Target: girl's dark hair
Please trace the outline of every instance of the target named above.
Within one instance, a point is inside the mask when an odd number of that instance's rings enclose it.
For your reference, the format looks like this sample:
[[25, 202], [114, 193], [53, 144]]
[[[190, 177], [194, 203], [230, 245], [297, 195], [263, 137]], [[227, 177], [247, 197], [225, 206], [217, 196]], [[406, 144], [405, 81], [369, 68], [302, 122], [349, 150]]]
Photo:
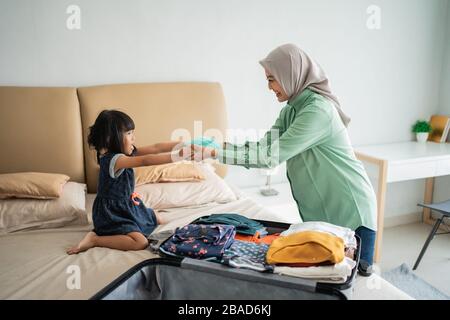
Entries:
[[[123, 142], [123, 133], [135, 129], [135, 125], [132, 119], [126, 114], [120, 111], [114, 110], [103, 110], [96, 119], [94, 124], [89, 128], [88, 141], [89, 146], [94, 148], [97, 152], [97, 160], [99, 163], [100, 150], [105, 149], [110, 153], [124, 153]], [[133, 155], [138, 150], [134, 147]]]

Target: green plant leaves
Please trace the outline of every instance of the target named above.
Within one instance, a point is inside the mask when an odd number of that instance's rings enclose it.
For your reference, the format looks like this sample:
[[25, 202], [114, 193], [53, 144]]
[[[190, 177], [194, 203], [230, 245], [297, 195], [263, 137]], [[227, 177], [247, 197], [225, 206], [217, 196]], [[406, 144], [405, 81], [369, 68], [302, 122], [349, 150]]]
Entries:
[[426, 133], [432, 132], [432, 128], [429, 122], [422, 120], [418, 120], [412, 127], [412, 132], [417, 133], [424, 132], [428, 132]]

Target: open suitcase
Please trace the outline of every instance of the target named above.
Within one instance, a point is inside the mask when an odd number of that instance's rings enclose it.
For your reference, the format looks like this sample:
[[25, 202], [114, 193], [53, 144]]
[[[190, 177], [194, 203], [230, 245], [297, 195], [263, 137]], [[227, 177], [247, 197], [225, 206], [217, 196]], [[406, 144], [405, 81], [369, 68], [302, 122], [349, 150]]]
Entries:
[[[315, 280], [261, 272], [245, 269], [234, 268], [214, 262], [189, 258], [181, 258], [170, 256], [146, 260], [133, 267], [100, 291], [90, 299], [95, 300], [138, 300], [226, 300], [230, 299], [259, 300], [270, 300], [309, 299], [318, 300], [351, 299], [353, 282], [356, 276], [360, 253], [360, 239], [356, 236], [358, 245], [355, 255], [356, 265], [345, 282], [340, 284], [319, 282]], [[278, 233], [289, 228], [290, 224], [259, 220], [254, 220], [261, 223], [266, 227], [269, 234]]]

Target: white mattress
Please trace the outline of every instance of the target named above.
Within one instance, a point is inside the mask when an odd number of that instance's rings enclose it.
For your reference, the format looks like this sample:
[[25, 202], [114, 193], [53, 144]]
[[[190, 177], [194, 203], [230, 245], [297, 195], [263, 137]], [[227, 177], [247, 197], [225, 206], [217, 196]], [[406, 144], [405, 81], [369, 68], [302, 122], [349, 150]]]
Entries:
[[[88, 299], [130, 268], [142, 261], [157, 256], [146, 250], [125, 252], [117, 250], [102, 248], [94, 248], [77, 255], [66, 255], [65, 249], [77, 243], [92, 226], [87, 226], [19, 232], [0, 236], [0, 299]], [[240, 196], [239, 200], [224, 204], [213, 204], [197, 207], [168, 209], [161, 213], [168, 223], [157, 228], [155, 232], [171, 229], [184, 225], [201, 216], [213, 213], [239, 213], [251, 218], [285, 222], [296, 222], [294, 217], [287, 217], [280, 213], [274, 213], [258, 205], [253, 200]], [[407, 294], [393, 286], [378, 276], [374, 275], [369, 278], [357, 277], [353, 297], [353, 299], [411, 299]], [[79, 270], [80, 277], [80, 288], [76, 288], [75, 273]], [[88, 209], [91, 207], [94, 195], [88, 195]]]

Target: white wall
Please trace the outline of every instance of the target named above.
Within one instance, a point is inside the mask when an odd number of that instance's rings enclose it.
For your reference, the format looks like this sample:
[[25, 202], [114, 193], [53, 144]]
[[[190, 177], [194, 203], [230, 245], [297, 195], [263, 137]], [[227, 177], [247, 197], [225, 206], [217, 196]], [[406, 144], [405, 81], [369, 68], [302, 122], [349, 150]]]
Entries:
[[[244, 1], [232, 0], [94, 0], [0, 0], [0, 85], [56, 86], [81, 86], [110, 83], [166, 81], [217, 81], [222, 83], [227, 101], [230, 128], [244, 128], [266, 129], [272, 124], [282, 106], [267, 89], [263, 71], [257, 61], [278, 45], [288, 42], [296, 43], [312, 55], [327, 71], [336, 94], [340, 97], [343, 107], [353, 120], [348, 131], [355, 145], [411, 140], [410, 126], [417, 118], [427, 118], [440, 109], [439, 94], [444, 51], [449, 41], [446, 26], [448, 0], [347, 0], [343, 1], [323, 0], [248, 0]], [[417, 211], [415, 203], [421, 200], [423, 188], [420, 182], [389, 186], [388, 213], [393, 215]], [[233, 167], [227, 179], [240, 186], [263, 184], [263, 179], [256, 171]], [[71, 3], [81, 7], [81, 29], [69, 31], [66, 27], [66, 9]], [[369, 5], [378, 5], [381, 9], [381, 30], [369, 30], [366, 25], [369, 16], [366, 12]], [[274, 180], [285, 181], [284, 169]]]
[[[440, 113], [450, 116], [450, 2], [449, 0], [447, 11], [447, 32], [445, 41], [446, 47], [441, 77], [440, 104]], [[434, 201], [444, 201], [450, 199], [450, 177], [447, 176], [438, 178], [435, 182], [435, 186]]]
[[450, 115], [450, 0], [449, 2], [447, 12], [447, 31], [446, 38], [444, 42], [445, 46], [445, 50], [444, 61], [442, 70], [441, 79], [440, 111], [444, 114]]

